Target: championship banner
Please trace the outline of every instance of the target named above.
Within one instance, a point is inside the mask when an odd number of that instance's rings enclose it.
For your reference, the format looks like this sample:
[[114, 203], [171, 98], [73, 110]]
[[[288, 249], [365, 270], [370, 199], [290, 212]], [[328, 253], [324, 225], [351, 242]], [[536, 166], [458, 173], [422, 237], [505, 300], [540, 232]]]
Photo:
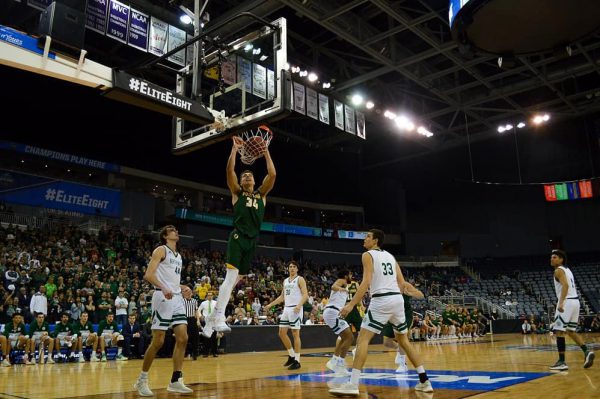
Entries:
[[0, 201], [37, 207], [47, 208], [93, 215], [99, 215], [113, 217], [119, 217], [121, 213], [120, 196], [120, 191], [60, 181], [38, 176], [9, 171], [0, 171]]
[[592, 182], [588, 180], [584, 181], [580, 181], [579, 183], [578, 181], [579, 185], [580, 198], [592, 198], [593, 196], [592, 186]]
[[160, 57], [167, 52], [167, 40], [168, 24], [154, 17], [151, 17], [148, 51], [150, 53]]
[[345, 128], [346, 132], [353, 134], [356, 134], [356, 129], [355, 112], [353, 108], [349, 106], [345, 105], [344, 106]]
[[217, 66], [213, 66], [215, 67], [208, 68], [204, 71], [203, 75], [209, 79], [218, 80], [219, 76], [218, 72], [218, 68]]
[[334, 100], [334, 109], [335, 125], [338, 129], [343, 130], [344, 130], [344, 104], [336, 100]]
[[241, 57], [237, 57], [237, 82], [244, 82], [244, 87], [247, 92], [251, 92], [252, 78], [252, 63], [248, 60], [240, 56]]
[[222, 77], [225, 84], [232, 85], [237, 82], [237, 77], [236, 56], [232, 55], [225, 60], [222, 64], [221, 69], [222, 67]]
[[578, 183], [576, 182], [570, 182], [568, 183], [567, 184], [567, 188], [568, 198], [571, 200], [580, 198], [579, 187]]
[[267, 98], [272, 100], [275, 96], [275, 78], [274, 71], [269, 69], [267, 69]]
[[356, 117], [357, 135], [359, 138], [366, 139], [366, 138], [365, 118], [364, 113], [356, 111]]
[[253, 78], [252, 89], [253, 94], [260, 98], [265, 99], [267, 94], [266, 89], [267, 91], [267, 83], [266, 68], [259, 64], [253, 63]]
[[[168, 32], [168, 51], [170, 51], [185, 43], [186, 41], [186, 33], [185, 31], [171, 25], [169, 25]], [[181, 66], [185, 66], [185, 49], [183, 49], [167, 58], [167, 60]]]
[[28, 0], [27, 3], [30, 6], [43, 11], [44, 10], [52, 3], [55, 1], [53, 0]]
[[565, 183], [560, 183], [562, 184], [556, 184], [555, 187], [556, 194], [557, 200], [568, 200], [568, 195], [567, 188]]
[[108, 171], [119, 172], [120, 170], [120, 165], [109, 163], [65, 153], [33, 146], [18, 143], [9, 141], [0, 141], [0, 149], [5, 150], [14, 151], [20, 153], [38, 156], [54, 160], [66, 162], [87, 167], [100, 169]]
[[545, 197], [546, 201], [551, 201], [549, 202], [557, 201], [556, 190], [555, 192], [555, 187], [552, 183], [552, 185], [544, 185], [544, 189]]
[[330, 122], [329, 117], [330, 119], [329, 110], [329, 97], [326, 95], [319, 93], [318, 97], [319, 103], [319, 119], [320, 121], [329, 125]]
[[129, 6], [122, 3], [116, 0], [110, 0], [109, 5], [106, 35], [122, 43], [127, 43], [127, 36], [129, 21], [129, 14], [130, 10]]
[[317, 120], [319, 119], [318, 112], [318, 101], [317, 92], [313, 89], [306, 87], [306, 111], [307, 116]]
[[146, 52], [148, 46], [149, 24], [149, 16], [135, 9], [131, 8], [130, 19], [129, 23], [128, 36], [128, 44], [133, 47]]
[[305, 113], [305, 88], [301, 83], [293, 82], [294, 95], [293, 96], [294, 102], [293, 107], [295, 111], [304, 115]]
[[107, 26], [107, 0], [87, 0], [86, 9], [86, 28], [101, 34], [105, 34]]

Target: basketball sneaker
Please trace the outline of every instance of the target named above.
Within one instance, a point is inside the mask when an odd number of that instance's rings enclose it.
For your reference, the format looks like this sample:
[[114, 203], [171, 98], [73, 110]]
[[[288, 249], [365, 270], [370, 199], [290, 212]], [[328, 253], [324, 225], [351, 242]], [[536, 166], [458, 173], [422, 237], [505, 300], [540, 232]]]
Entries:
[[90, 361], [93, 362], [98, 362], [99, 360], [95, 352], [92, 352], [91, 356], [90, 357]]
[[358, 385], [353, 384], [350, 382], [346, 382], [337, 387], [329, 389], [329, 393], [335, 396], [358, 396], [359, 394], [359, 390]]
[[329, 370], [334, 371], [336, 371], [336, 366], [338, 365], [334, 360], [332, 357], [326, 364], [326, 366]]
[[283, 366], [286, 367], [287, 367], [294, 363], [295, 359], [293, 356], [288, 356], [288, 360], [285, 362]]
[[406, 363], [402, 363], [404, 364], [398, 364], [398, 366], [395, 372], [398, 373], [406, 373], [408, 371], [408, 367], [407, 367]]
[[102, 362], [106, 362], [107, 360], [106, 354], [102, 354], [101, 361]]
[[55, 362], [53, 358], [52, 354], [49, 353], [47, 358], [46, 363], [51, 364], [55, 364]]
[[337, 364], [335, 369], [334, 371], [336, 376], [339, 377], [346, 377], [351, 375], [351, 372], [346, 369], [345, 364]]
[[295, 360], [294, 360], [292, 364], [287, 367], [288, 370], [296, 370], [301, 368], [301, 363]]
[[231, 328], [226, 324], [226, 319], [224, 315], [216, 315], [213, 326], [213, 329], [218, 332], [225, 332], [223, 333], [231, 332]]
[[168, 384], [167, 391], [170, 392], [185, 394], [189, 394], [193, 392], [193, 390], [187, 387], [183, 382], [183, 378], [179, 378], [176, 382], [172, 382]]
[[139, 378], [133, 386], [137, 391], [139, 396], [143, 396], [146, 397], [150, 396], [154, 396], [154, 394], [150, 389], [148, 385], [148, 379], [141, 379]]
[[119, 354], [116, 358], [117, 361], [127, 361], [128, 359], [128, 358], [121, 354]]
[[568, 366], [566, 363], [566, 362], [558, 360], [554, 365], [549, 367], [550, 370], [560, 371], [564, 371], [568, 370]]
[[80, 352], [78, 355], [78, 362], [80, 363], [84, 363], [85, 361], [83, 354]]
[[587, 351], [585, 355], [585, 361], [583, 366], [584, 368], [588, 368], [592, 366], [594, 361], [595, 355], [596, 354], [592, 351]]
[[426, 382], [420, 383], [422, 382], [417, 383], [415, 387], [415, 391], [427, 392], [428, 393], [433, 392], [433, 389], [430, 381], [428, 380], [424, 381]]

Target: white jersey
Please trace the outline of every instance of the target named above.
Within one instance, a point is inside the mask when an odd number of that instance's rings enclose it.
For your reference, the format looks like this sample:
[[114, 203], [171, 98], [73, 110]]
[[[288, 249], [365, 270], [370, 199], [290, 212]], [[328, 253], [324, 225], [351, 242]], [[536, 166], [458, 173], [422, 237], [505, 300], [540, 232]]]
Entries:
[[[578, 298], [576, 287], [574, 281], [574, 277], [572, 271], [568, 268], [564, 266], [559, 266], [558, 269], [562, 269], [566, 276], [568, 283], [568, 290], [567, 294], [566, 299], [574, 299]], [[562, 284], [554, 278], [555, 289], [558, 301], [560, 299], [562, 288]]]
[[330, 294], [329, 299], [327, 306], [331, 306], [336, 308], [340, 310], [345, 306], [347, 298], [348, 298], [348, 292], [345, 290], [340, 291], [336, 291], [332, 290]]
[[302, 297], [302, 293], [299, 284], [300, 276], [296, 276], [292, 281], [289, 277], [284, 280], [285, 304], [286, 307], [290, 306], [294, 306], [298, 305], [301, 301]]
[[182, 267], [182, 256], [178, 253], [174, 253], [168, 246], [164, 245], [165, 251], [165, 257], [159, 264], [155, 275], [162, 285], [172, 291], [173, 293], [178, 294], [181, 292], [180, 282], [180, 278]]
[[398, 285], [396, 271], [396, 261], [393, 255], [386, 251], [381, 249], [373, 249], [368, 251], [373, 260], [373, 274], [370, 286], [371, 297], [377, 294], [390, 293], [400, 293], [400, 289]]

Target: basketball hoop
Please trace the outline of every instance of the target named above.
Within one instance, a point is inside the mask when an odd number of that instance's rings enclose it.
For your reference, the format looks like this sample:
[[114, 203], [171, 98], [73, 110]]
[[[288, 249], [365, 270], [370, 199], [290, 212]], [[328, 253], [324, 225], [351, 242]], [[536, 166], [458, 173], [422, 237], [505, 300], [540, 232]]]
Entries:
[[270, 128], [264, 125], [260, 125], [255, 129], [249, 129], [241, 133], [240, 137], [241, 137], [244, 143], [238, 150], [241, 162], [247, 165], [253, 164], [257, 159], [263, 156], [269, 145], [273, 137], [273, 133]]

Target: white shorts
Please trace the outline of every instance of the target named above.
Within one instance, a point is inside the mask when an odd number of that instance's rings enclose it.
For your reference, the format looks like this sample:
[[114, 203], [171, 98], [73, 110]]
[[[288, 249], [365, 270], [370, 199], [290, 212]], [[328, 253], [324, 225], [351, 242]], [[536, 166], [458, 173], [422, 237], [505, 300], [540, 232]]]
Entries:
[[339, 310], [330, 307], [326, 307], [323, 313], [323, 318], [325, 322], [333, 331], [337, 336], [343, 331], [349, 327], [349, 325], [344, 319], [340, 318]]
[[380, 335], [386, 323], [390, 323], [396, 333], [403, 334], [407, 333], [409, 323], [406, 322], [404, 307], [404, 301], [401, 294], [393, 295], [373, 296], [370, 303], [361, 325], [361, 329], [365, 329]]
[[580, 303], [579, 299], [565, 299], [564, 306], [564, 312], [558, 312], [558, 306], [555, 313], [553, 330], [558, 331], [576, 331], [578, 325], [579, 319]]
[[184, 304], [181, 294], [173, 294], [173, 297], [169, 300], [165, 298], [163, 292], [159, 290], [155, 290], [152, 297], [152, 330], [165, 330], [179, 324], [187, 324], [187, 321]]
[[294, 310], [295, 306], [290, 306], [288, 307], [284, 307], [283, 312], [280, 318], [279, 327], [283, 327], [293, 329], [300, 329], [303, 319], [303, 309], [301, 309], [299, 313], [295, 313]]

